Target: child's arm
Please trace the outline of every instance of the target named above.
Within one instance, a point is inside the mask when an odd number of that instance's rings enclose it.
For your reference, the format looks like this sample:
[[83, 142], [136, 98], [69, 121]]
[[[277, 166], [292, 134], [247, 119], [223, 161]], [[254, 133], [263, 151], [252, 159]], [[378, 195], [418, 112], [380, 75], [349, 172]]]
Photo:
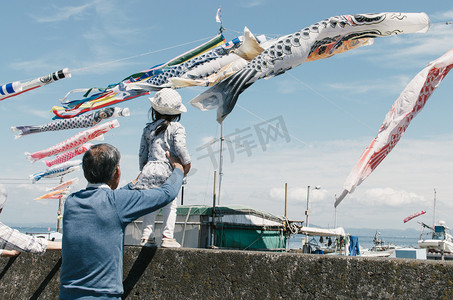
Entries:
[[190, 155], [189, 154], [186, 145], [186, 136], [184, 127], [180, 124], [179, 126], [176, 130], [173, 137], [173, 141], [176, 153], [176, 154], [180, 160], [182, 162], [184, 171], [184, 175], [187, 175], [191, 167]]
[[16, 250], [12, 250], [0, 249], [0, 256], [3, 257], [12, 257], [17, 256], [21, 253], [20, 252]]

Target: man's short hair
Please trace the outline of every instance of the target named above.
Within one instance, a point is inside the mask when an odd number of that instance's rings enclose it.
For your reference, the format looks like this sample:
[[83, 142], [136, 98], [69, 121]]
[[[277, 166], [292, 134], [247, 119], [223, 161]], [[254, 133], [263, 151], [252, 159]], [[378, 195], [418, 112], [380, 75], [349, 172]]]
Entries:
[[101, 143], [93, 146], [84, 154], [82, 164], [84, 175], [86, 179], [89, 183], [107, 183], [113, 178], [116, 168], [119, 164], [121, 156], [119, 150], [115, 147], [111, 145], [106, 143]]

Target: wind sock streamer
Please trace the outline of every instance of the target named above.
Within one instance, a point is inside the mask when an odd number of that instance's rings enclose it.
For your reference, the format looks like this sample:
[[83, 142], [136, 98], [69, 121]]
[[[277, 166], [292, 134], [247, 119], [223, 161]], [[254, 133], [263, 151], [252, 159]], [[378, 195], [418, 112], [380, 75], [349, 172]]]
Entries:
[[92, 127], [98, 124], [103, 120], [111, 118], [115, 118], [121, 116], [129, 116], [130, 112], [128, 108], [111, 107], [107, 107], [99, 110], [88, 113], [69, 119], [62, 119], [51, 122], [47, 124], [42, 125], [30, 126], [21, 126], [11, 127], [12, 132], [20, 132], [14, 137], [17, 139], [25, 135], [42, 132], [51, 131], [56, 131], [77, 128], [83, 128]]
[[52, 188], [48, 188], [45, 190], [49, 191], [53, 191], [65, 188], [69, 186], [78, 182], [80, 180], [77, 178], [73, 178], [73, 179], [66, 181]]
[[[63, 99], [63, 107], [55, 106], [50, 110], [55, 114], [55, 118], [62, 118], [60, 119], [72, 118], [86, 112], [129, 100], [145, 95], [149, 95], [151, 91], [156, 91], [168, 86], [168, 79], [175, 76], [180, 76], [187, 71], [215, 58], [226, 54], [230, 49], [219, 47], [225, 43], [223, 35], [218, 35], [199, 46], [176, 57], [165, 63], [159, 64], [149, 69], [130, 75], [118, 83], [112, 84], [105, 88], [101, 89], [97, 88], [77, 89], [69, 92]], [[72, 92], [84, 92], [85, 94], [83, 99], [67, 101], [66, 99]], [[131, 88], [130, 84], [139, 82], [145, 84], [146, 89], [138, 86]], [[90, 95], [91, 92], [95, 93]]]
[[[255, 38], [247, 28], [244, 29], [244, 40], [241, 46], [236, 50], [227, 55], [206, 63], [195, 69], [187, 72], [181, 77], [170, 78], [169, 80], [173, 88], [181, 88], [189, 86], [213, 86], [230, 76], [244, 67], [251, 60], [261, 53], [266, 48], [273, 44], [273, 40], [268, 41], [262, 36]], [[308, 56], [304, 62], [308, 62], [328, 58], [334, 55], [364, 46], [372, 45], [374, 41], [372, 38], [366, 38], [351, 40], [346, 40], [346, 36], [340, 36], [333, 38], [325, 39], [316, 43], [316, 46], [312, 47]]]
[[56, 165], [50, 168], [45, 171], [37, 173], [30, 175], [30, 179], [32, 180], [32, 184], [38, 181], [43, 178], [53, 178], [61, 176], [80, 169], [81, 168], [80, 166], [82, 162], [81, 160], [77, 160], [75, 161], [70, 161], [62, 164]]
[[59, 155], [54, 159], [50, 161], [44, 161], [48, 168], [49, 167], [54, 166], [52, 165], [60, 164], [69, 160], [78, 155], [80, 155], [84, 153], [88, 150], [93, 146], [93, 144], [87, 143], [79, 147], [72, 150], [70, 150], [60, 155]]
[[55, 195], [49, 196], [45, 199], [60, 199], [67, 196], [69, 194], [59, 194]]
[[86, 130], [77, 134], [74, 136], [58, 144], [44, 150], [32, 153], [25, 153], [30, 161], [34, 162], [48, 156], [55, 155], [62, 152], [72, 149], [81, 145], [89, 141], [99, 137], [114, 128], [119, 127], [119, 122], [115, 119]]
[[422, 209], [422, 211], [415, 213], [405, 218], [403, 221], [405, 223], [411, 220], [416, 217], [417, 217], [426, 213], [426, 211], [423, 211]]
[[59, 199], [69, 194], [69, 192], [70, 188], [64, 188], [66, 189], [62, 189], [50, 192], [43, 195], [34, 199], [34, 200], [49, 199]]
[[415, 116], [422, 110], [428, 99], [451, 69], [453, 66], [453, 49], [436, 60], [430, 63], [420, 72], [416, 75], [406, 87], [392, 106], [379, 130], [377, 135], [363, 153], [357, 163], [348, 176], [343, 186], [344, 190], [336, 200], [335, 207], [337, 207], [347, 194], [353, 192], [357, 186], [361, 184], [382, 161], [396, 145]]
[[[23, 83], [19, 82], [14, 82], [10, 84], [3, 85], [0, 89], [0, 101], [10, 97], [19, 95], [20, 94], [34, 89], [48, 84], [64, 78], [70, 78], [71, 74], [68, 68], [63, 69], [55, 72]], [[6, 88], [7, 93], [5, 93], [3, 87], [7, 87]]]
[[319, 22], [299, 31], [275, 40], [271, 46], [267, 47], [264, 51], [249, 62], [240, 70], [207, 90], [190, 101], [192, 105], [202, 110], [207, 110], [217, 108], [217, 120], [220, 124], [233, 109], [240, 94], [257, 80], [280, 75], [306, 61], [310, 53], [324, 44], [329, 44], [336, 39], [340, 42], [357, 39], [381, 37], [407, 33], [426, 32], [429, 27], [429, 17], [423, 13], [380, 13], [378, 14], [365, 14], [336, 16]]

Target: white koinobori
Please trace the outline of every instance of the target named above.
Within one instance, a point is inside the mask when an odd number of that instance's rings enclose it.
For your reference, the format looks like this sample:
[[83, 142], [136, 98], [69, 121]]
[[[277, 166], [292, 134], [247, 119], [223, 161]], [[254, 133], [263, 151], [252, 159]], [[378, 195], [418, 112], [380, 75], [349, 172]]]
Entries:
[[18, 81], [0, 86], [0, 101], [10, 97], [15, 96], [20, 94], [31, 90], [48, 84], [64, 78], [70, 78], [71, 76], [70, 70], [68, 68], [64, 68], [64, 69], [57, 71], [47, 75], [22, 83]]
[[240, 70], [191, 100], [190, 103], [201, 110], [208, 110], [217, 108], [217, 120], [220, 124], [234, 107], [239, 95], [258, 79], [271, 77], [279, 75], [303, 63], [313, 49], [335, 37], [344, 36], [343, 40], [350, 40], [364, 38], [371, 38], [388, 36], [408, 33], [425, 32], [429, 29], [429, 17], [424, 13], [380, 13], [378, 14], [365, 14], [336, 16], [319, 22], [297, 32], [277, 39], [260, 54], [250, 61]]
[[416, 75], [406, 87], [392, 106], [379, 130], [377, 135], [362, 154], [359, 160], [348, 176], [343, 186], [344, 190], [334, 203], [336, 208], [347, 194], [353, 192], [358, 185], [362, 183], [390, 152], [396, 145], [414, 117], [422, 110], [428, 99], [453, 66], [453, 49], [436, 60], [430, 63], [420, 72]]

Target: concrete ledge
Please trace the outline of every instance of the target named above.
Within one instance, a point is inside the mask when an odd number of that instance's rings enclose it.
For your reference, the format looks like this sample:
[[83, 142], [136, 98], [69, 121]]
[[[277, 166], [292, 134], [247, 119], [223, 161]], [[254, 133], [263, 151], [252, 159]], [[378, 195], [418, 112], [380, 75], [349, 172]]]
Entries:
[[[290, 253], [251, 252], [202, 249], [166, 249], [131, 247], [126, 247], [124, 261], [124, 275], [125, 299], [300, 299], [329, 298], [342, 299], [359, 298], [388, 299], [453, 299], [453, 262], [376, 258], [344, 257]], [[57, 251], [40, 256], [24, 253], [12, 259], [0, 258], [0, 299], [57, 299], [61, 259], [61, 253]]]

